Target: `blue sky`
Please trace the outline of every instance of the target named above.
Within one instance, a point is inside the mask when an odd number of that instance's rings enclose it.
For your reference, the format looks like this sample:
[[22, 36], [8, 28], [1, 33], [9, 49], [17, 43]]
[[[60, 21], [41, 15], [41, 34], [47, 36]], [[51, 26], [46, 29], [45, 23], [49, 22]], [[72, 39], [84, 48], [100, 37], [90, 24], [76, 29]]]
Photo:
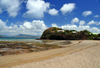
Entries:
[[6, 35], [11, 36], [19, 34], [39, 35], [41, 35], [45, 29], [49, 28], [50, 27], [58, 27], [63, 29], [67, 29], [71, 30], [74, 29], [78, 31], [87, 29], [88, 30], [92, 32], [99, 33], [100, 33], [100, 1], [98, 0], [0, 0], [0, 35]]

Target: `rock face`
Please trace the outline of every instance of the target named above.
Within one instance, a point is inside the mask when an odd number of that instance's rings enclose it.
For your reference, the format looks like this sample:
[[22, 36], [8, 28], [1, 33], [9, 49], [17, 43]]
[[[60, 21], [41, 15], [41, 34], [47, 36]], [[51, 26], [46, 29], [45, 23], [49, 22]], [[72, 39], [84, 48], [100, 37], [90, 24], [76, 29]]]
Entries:
[[43, 32], [43, 33], [40, 39], [60, 39], [58, 40], [63, 39], [64, 39], [63, 34], [65, 32], [57, 32], [57, 30], [62, 30], [62, 29], [54, 27], [52, 27], [47, 29]]
[[40, 39], [44, 39], [57, 40], [84, 40], [93, 39], [93, 34], [90, 32], [86, 30], [78, 32], [79, 31], [73, 30], [64, 30], [60, 28], [53, 27], [49, 27], [51, 28], [46, 29], [43, 33]]

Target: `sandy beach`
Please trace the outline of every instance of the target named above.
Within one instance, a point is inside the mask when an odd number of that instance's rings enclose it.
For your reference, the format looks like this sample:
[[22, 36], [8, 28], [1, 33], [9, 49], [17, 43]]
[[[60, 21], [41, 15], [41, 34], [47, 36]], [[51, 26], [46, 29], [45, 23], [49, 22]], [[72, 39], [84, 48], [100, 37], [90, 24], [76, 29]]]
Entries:
[[100, 68], [100, 43], [99, 41], [95, 41], [85, 40], [83, 41], [80, 40], [76, 41], [72, 41], [73, 43], [66, 46], [68, 47], [64, 48], [53, 49], [45, 51], [30, 53], [22, 54], [18, 55], [14, 55], [4, 56], [0, 57], [0, 68]]
[[100, 68], [100, 0], [0, 0], [0, 68]]

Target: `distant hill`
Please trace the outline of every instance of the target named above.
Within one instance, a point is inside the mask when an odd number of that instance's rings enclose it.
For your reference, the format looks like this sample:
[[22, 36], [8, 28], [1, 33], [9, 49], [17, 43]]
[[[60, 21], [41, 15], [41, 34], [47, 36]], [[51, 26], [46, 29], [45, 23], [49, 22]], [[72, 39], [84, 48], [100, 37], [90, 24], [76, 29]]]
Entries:
[[0, 37], [4, 37], [5, 36], [0, 35]]
[[36, 36], [25, 34], [21, 34], [13, 36], [10, 37], [22, 38], [40, 38], [40, 36]]

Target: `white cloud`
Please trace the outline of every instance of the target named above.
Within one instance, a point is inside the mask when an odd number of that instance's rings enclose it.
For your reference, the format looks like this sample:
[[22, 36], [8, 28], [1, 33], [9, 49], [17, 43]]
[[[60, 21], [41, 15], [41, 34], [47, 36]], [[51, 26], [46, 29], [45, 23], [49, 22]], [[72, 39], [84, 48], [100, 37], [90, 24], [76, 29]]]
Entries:
[[100, 22], [97, 23], [100, 25]]
[[[10, 36], [19, 34], [23, 34], [36, 35], [42, 35], [43, 32], [46, 28], [47, 30], [47, 27], [44, 22], [45, 21], [39, 20], [34, 20], [31, 22], [27, 21], [20, 25], [16, 25], [12, 23], [12, 25], [8, 26], [6, 24], [6, 22], [5, 22], [0, 19], [0, 35], [9, 35]], [[80, 31], [81, 30], [88, 30], [92, 32], [100, 33], [100, 29], [96, 27], [93, 27], [93, 28], [88, 25], [84, 26], [82, 25], [78, 26], [76, 25], [72, 25], [68, 24], [70, 25], [66, 25], [58, 26], [58, 25], [54, 23], [55, 24], [51, 24], [53, 28], [54, 27], [58, 27], [63, 29], [74, 30]]]
[[42, 33], [47, 27], [44, 22], [45, 21], [39, 20], [33, 20], [32, 22], [28, 22], [28, 21], [23, 23], [22, 25], [17, 25], [13, 24], [13, 23], [9, 26], [6, 25], [6, 22], [3, 22], [0, 18], [0, 35], [9, 35], [10, 36], [19, 34], [23, 34], [36, 35], [41, 35]]
[[100, 16], [98, 15], [93, 16], [96, 17], [96, 18]]
[[92, 14], [92, 11], [85, 11], [81, 14], [86, 17], [87, 16]]
[[88, 25], [96, 24], [98, 23], [93, 20], [89, 22]]
[[84, 26], [80, 26], [67, 24], [68, 25], [63, 25], [58, 27], [60, 28], [70, 30], [77, 30], [78, 31], [87, 30], [93, 33], [95, 32], [96, 33], [100, 33], [100, 29], [96, 27], [91, 28], [89, 25]]
[[44, 17], [44, 12], [47, 12], [47, 10], [50, 6], [50, 4], [49, 3], [42, 0], [28, 0], [26, 6], [26, 8], [29, 10], [27, 12], [23, 14], [23, 17], [30, 18], [39, 18], [37, 19]]
[[[31, 29], [32, 27], [30, 22], [26, 22], [22, 25], [26, 28]], [[21, 27], [22, 27], [22, 26], [21, 25]]]
[[78, 23], [79, 21], [79, 20], [76, 16], [74, 19], [72, 19], [71, 23], [75, 24], [73, 23]]
[[44, 22], [44, 21], [37, 20], [33, 20], [32, 23], [32, 27], [36, 30], [42, 31], [46, 29], [47, 27]]
[[92, 32], [99, 33], [100, 33], [100, 29], [96, 28], [98, 27], [93, 27]]
[[0, 30], [4, 28], [6, 23], [7, 22], [3, 22], [0, 18]]
[[56, 14], [57, 16], [59, 11], [53, 8], [54, 9], [50, 9], [48, 13], [51, 15], [54, 15], [55, 16]]
[[84, 25], [85, 23], [84, 19], [83, 21], [82, 19], [79, 24], [80, 25]]
[[69, 13], [73, 11], [75, 8], [75, 3], [67, 3], [69, 4], [64, 4], [60, 10], [63, 14], [65, 14], [69, 12]]
[[98, 28], [96, 27], [94, 27], [92, 28], [98, 30]]
[[[25, 25], [23, 24], [23, 25], [19, 25], [21, 29], [25, 29]], [[24, 26], [23, 25], [24, 25]]]
[[50, 25], [52, 25], [52, 27], [59, 27], [54, 23]]
[[61, 28], [64, 29], [70, 29], [68, 30], [76, 29], [78, 27], [75, 25], [71, 25], [67, 24], [69, 25], [62, 25]]
[[20, 0], [0, 0], [0, 13], [4, 12], [2, 11], [8, 11], [6, 12], [10, 15], [8, 16], [15, 17], [17, 16], [20, 9], [20, 4], [21, 4]]
[[75, 30], [79, 31], [83, 30], [88, 29], [91, 27], [89, 26], [83, 26], [71, 25], [65, 25], [61, 26], [62, 29]]

